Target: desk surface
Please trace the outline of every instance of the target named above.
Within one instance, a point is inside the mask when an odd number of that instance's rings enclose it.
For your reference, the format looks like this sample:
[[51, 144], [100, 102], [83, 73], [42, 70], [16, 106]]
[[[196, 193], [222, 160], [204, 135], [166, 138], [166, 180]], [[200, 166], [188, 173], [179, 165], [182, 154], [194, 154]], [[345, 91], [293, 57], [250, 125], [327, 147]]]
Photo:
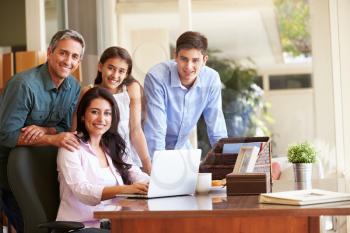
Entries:
[[[226, 189], [214, 189], [207, 195], [184, 196], [164, 198], [158, 198], [146, 200], [142, 199], [130, 199], [122, 198], [116, 201], [116, 204], [107, 208], [103, 211], [99, 211], [94, 214], [96, 218], [112, 218], [117, 216], [119, 218], [141, 218], [164, 217], [168, 216], [181, 218], [186, 217], [203, 217], [212, 215], [219, 216], [258, 216], [262, 215], [269, 216], [304, 216], [339, 215], [350, 215], [350, 201], [344, 202], [336, 202], [298, 207], [297, 206], [262, 204], [258, 204], [258, 196], [226, 196]], [[274, 191], [288, 190], [292, 190], [295, 182], [274, 183]], [[314, 183], [313, 188], [323, 188], [326, 183], [329, 190], [337, 190], [337, 182], [330, 182], [323, 181]]]

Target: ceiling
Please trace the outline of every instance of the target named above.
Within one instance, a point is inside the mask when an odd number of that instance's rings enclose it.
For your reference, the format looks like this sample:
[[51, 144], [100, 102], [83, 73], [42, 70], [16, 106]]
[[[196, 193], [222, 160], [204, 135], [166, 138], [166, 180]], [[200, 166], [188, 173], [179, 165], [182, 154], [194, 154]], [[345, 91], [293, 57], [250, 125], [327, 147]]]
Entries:
[[[277, 24], [276, 17], [272, 0], [191, 0], [192, 14], [192, 29], [201, 32], [207, 36], [209, 41], [209, 48], [213, 50], [218, 50], [222, 52], [219, 56], [224, 56], [229, 58], [238, 59], [252, 58], [260, 67], [283, 63], [282, 53]], [[128, 30], [159, 29], [165, 29], [169, 31], [169, 37], [170, 43], [174, 46], [177, 37], [181, 34], [179, 12], [179, 0], [117, 0], [117, 5], [118, 25]], [[57, 4], [56, 0], [45, 0], [45, 4], [47, 8], [55, 8]]]
[[[248, 57], [252, 58], [259, 66], [264, 66], [283, 63], [282, 53], [275, 13], [273, 4], [271, 0], [252, 0], [248, 1], [242, 0], [221, 1], [209, 0], [202, 1], [198, 0], [192, 2], [192, 29], [201, 32], [207, 36], [209, 41], [209, 48], [222, 51], [222, 56], [237, 59], [244, 59]], [[122, 15], [122, 19], [123, 27], [133, 30], [163, 28], [168, 29], [171, 43], [173, 46], [177, 38], [181, 32], [177, 1], [153, 1], [143, 2], [135, 0], [129, 1], [121, 1], [117, 6], [118, 14]]]

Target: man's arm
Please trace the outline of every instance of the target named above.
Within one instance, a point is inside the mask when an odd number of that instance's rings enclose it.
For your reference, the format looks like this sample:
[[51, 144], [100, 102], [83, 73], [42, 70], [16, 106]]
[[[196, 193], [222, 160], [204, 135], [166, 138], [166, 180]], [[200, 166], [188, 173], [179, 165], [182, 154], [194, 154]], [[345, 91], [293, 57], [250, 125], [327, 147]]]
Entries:
[[32, 92], [24, 80], [19, 79], [15, 79], [9, 81], [1, 100], [0, 117], [0, 144], [7, 147], [12, 148], [18, 145], [46, 145], [63, 146], [70, 150], [77, 147], [75, 145], [80, 144], [73, 133], [67, 134], [68, 133], [53, 135], [49, 135], [57, 132], [54, 128], [47, 128], [33, 125], [22, 128], [25, 124], [28, 115], [32, 109], [33, 101]]
[[165, 141], [167, 126], [166, 99], [166, 94], [161, 83], [156, 78], [152, 76], [149, 72], [146, 76], [144, 84], [144, 89], [147, 105], [147, 114], [145, 123], [144, 127], [144, 131], [146, 138], [148, 146], [150, 156], [152, 157], [155, 150], [165, 150]]
[[20, 135], [18, 139], [17, 145], [24, 146], [43, 146], [50, 145], [58, 147], [63, 147], [70, 151], [74, 151], [75, 149], [79, 149], [80, 144], [76, 136], [76, 132], [62, 132], [60, 133], [51, 135], [47, 134], [45, 134], [37, 138], [33, 141], [25, 141], [23, 135], [23, 133], [20, 133]]
[[0, 144], [7, 147], [12, 148], [16, 146], [21, 130], [24, 125], [28, 115], [32, 107], [32, 97], [30, 89], [24, 80], [18, 79], [17, 80], [14, 76], [8, 83], [4, 91], [1, 102], [0, 111]]
[[22, 141], [25, 143], [32, 143], [36, 141], [37, 139], [46, 134], [53, 135], [57, 133], [55, 128], [51, 127], [43, 127], [35, 125], [31, 125], [21, 129], [21, 132], [19, 136], [19, 140], [17, 141]]
[[51, 145], [59, 147], [63, 147], [68, 150], [72, 151], [79, 148], [79, 142], [76, 136], [76, 132], [65, 133], [70, 130], [71, 126], [73, 112], [75, 111], [76, 106], [80, 92], [80, 85], [74, 86], [72, 83], [72, 91], [74, 91], [73, 96], [72, 103], [69, 108], [68, 112], [66, 113], [64, 118], [58, 123], [56, 127], [43, 127], [35, 125], [32, 125], [22, 128], [16, 145], [31, 145], [35, 146], [46, 145]]
[[211, 146], [212, 146], [221, 138], [227, 137], [227, 132], [226, 125], [222, 109], [221, 85], [220, 79], [221, 78], [217, 77], [214, 82], [209, 88], [211, 89], [209, 94], [208, 101], [204, 110], [203, 114], [207, 127], [207, 131]]

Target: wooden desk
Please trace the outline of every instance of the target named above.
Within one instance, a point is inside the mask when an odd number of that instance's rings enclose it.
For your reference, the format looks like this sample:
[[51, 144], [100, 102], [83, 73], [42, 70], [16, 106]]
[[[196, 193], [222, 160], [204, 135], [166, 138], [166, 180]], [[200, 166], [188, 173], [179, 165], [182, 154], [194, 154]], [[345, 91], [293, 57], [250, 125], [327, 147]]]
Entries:
[[[187, 233], [194, 232], [209, 233], [217, 232], [224, 233], [228, 232], [251, 233], [295, 233], [304, 232], [313, 233], [320, 232], [320, 215], [331, 216], [350, 215], [350, 202], [338, 202], [318, 205], [314, 205], [299, 207], [283, 205], [270, 205], [258, 203], [258, 196], [234, 196], [226, 197], [226, 190], [217, 190], [207, 195], [160, 198], [148, 200], [126, 199], [121, 199], [113, 210], [95, 212], [95, 218], [107, 218], [111, 220], [112, 233], [117, 233], [131, 232], [135, 233], [142, 232], [150, 232], [155, 233], [162, 232], [167, 233], [180, 232]], [[283, 189], [288, 188], [292, 183], [285, 185], [284, 183]]]

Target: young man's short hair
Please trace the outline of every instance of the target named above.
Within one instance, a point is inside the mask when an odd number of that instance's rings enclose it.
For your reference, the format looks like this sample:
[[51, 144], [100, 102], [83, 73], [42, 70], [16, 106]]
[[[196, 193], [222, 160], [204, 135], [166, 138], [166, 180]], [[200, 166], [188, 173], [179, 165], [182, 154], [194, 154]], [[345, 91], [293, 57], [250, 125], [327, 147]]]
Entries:
[[185, 49], [197, 49], [201, 51], [203, 55], [207, 55], [207, 50], [208, 42], [206, 37], [202, 34], [198, 32], [192, 31], [187, 31], [180, 35], [176, 42], [176, 54], [178, 54], [180, 50]]

